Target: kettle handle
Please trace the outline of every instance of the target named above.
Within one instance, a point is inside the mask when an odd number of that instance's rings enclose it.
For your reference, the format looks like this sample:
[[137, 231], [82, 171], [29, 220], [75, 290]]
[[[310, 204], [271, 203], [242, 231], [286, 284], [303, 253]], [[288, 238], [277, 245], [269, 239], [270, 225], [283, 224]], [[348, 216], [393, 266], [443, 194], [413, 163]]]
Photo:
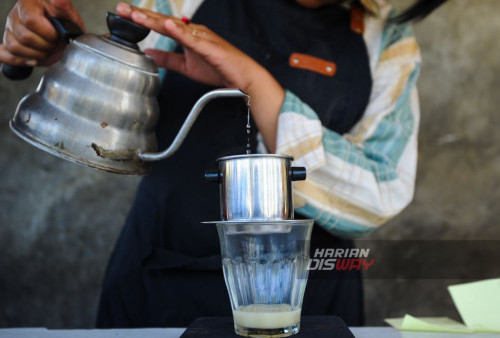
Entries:
[[157, 153], [139, 153], [138, 156], [142, 161], [157, 161], [162, 160], [172, 155], [181, 145], [195, 121], [206, 104], [213, 99], [227, 97], [238, 97], [247, 98], [247, 104], [249, 99], [248, 95], [239, 89], [217, 89], [208, 92], [205, 94], [196, 102], [172, 143], [165, 151]]
[[[54, 27], [58, 35], [60, 41], [67, 43], [71, 40], [83, 34], [83, 31], [76, 24], [69, 20], [61, 18], [47, 17]], [[2, 64], [1, 66], [1, 70], [4, 76], [12, 80], [22, 80], [28, 78], [31, 74], [33, 70], [33, 67], [25, 66], [17, 66]]]

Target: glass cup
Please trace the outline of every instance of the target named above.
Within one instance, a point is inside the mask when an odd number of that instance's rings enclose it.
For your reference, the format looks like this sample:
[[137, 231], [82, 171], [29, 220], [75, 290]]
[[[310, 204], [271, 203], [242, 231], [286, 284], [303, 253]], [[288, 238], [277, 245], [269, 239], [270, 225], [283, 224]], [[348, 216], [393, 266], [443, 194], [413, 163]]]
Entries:
[[302, 303], [308, 275], [307, 267], [309, 259], [310, 238], [313, 220], [285, 220], [283, 221], [248, 221], [244, 222], [228, 221], [216, 222], [221, 245], [223, 272], [232, 307], [235, 330], [237, 334], [244, 336], [286, 337], [298, 333], [300, 328], [300, 319]]

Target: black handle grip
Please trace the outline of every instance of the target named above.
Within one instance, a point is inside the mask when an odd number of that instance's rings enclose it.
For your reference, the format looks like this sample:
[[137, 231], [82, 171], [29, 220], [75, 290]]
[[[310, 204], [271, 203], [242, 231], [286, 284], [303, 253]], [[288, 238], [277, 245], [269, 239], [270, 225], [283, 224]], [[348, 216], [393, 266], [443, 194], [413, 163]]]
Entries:
[[60, 18], [48, 17], [49, 21], [51, 22], [55, 29], [58, 35], [60, 41], [65, 43], [69, 43], [71, 39], [73, 39], [83, 34], [84, 33], [79, 26], [75, 23], [67, 19]]
[[11, 80], [22, 80], [27, 78], [31, 75], [33, 71], [33, 67], [23, 66], [11, 66], [13, 65], [2, 64], [1, 66], [1, 70], [4, 76]]
[[220, 182], [220, 177], [221, 175], [219, 170], [217, 169], [210, 169], [205, 171], [205, 182]]
[[[61, 42], [68, 43], [72, 39], [78, 36], [84, 34], [80, 27], [71, 21], [66, 19], [49, 17], [49, 21], [51, 22], [55, 29], [58, 35]], [[1, 67], [1, 70], [5, 77], [11, 80], [22, 80], [28, 78], [31, 74], [33, 70], [33, 67], [25, 66], [15, 66], [3, 64]]]
[[290, 171], [290, 179], [293, 181], [306, 180], [307, 176], [306, 168], [304, 167], [292, 167]]

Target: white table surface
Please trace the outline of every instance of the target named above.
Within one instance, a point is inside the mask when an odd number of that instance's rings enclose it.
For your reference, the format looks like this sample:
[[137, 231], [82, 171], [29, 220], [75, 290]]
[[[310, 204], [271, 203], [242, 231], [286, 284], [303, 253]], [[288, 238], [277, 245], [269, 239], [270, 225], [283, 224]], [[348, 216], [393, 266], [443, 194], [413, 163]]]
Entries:
[[[0, 329], [0, 337], [3, 338], [118, 338], [178, 338], [186, 330], [183, 328], [156, 328], [134, 329], [115, 329], [101, 330], [97, 329], [87, 330], [51, 330], [43, 328], [8, 328], [4, 329]], [[356, 338], [500, 338], [500, 334], [462, 334], [440, 333], [408, 332], [401, 332], [389, 327], [352, 327], [350, 328]]]

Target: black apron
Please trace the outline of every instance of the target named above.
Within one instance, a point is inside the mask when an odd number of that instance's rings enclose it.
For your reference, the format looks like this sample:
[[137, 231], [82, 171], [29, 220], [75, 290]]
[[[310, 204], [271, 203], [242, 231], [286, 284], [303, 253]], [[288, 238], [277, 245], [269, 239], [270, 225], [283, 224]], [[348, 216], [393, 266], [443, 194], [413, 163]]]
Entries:
[[[232, 316], [230, 304], [221, 268], [220, 248], [215, 226], [200, 223], [220, 219], [218, 186], [204, 182], [204, 169], [216, 168], [216, 159], [222, 156], [245, 153], [247, 141], [246, 127], [247, 111], [242, 99], [218, 99], [208, 104], [201, 114], [181, 147], [172, 157], [155, 165], [152, 172], [141, 181], [132, 209], [110, 259], [103, 285], [97, 321], [97, 327], [142, 327], [187, 326], [195, 317], [210, 316]], [[335, 5], [325, 6], [319, 9], [307, 9], [290, 0], [205, 0], [192, 18], [193, 22], [205, 25], [249, 55], [269, 70], [283, 87], [293, 92], [317, 112], [324, 126], [341, 134], [347, 132], [359, 119], [366, 107], [371, 89], [371, 79], [366, 48], [361, 35], [350, 30], [350, 11]], [[303, 315], [335, 314], [340, 316], [350, 325], [363, 325], [361, 278], [357, 272], [339, 274], [333, 271], [325, 275], [310, 274], [304, 298]], [[168, 72], [159, 97], [161, 112], [157, 130], [159, 149], [165, 149], [172, 141], [191, 108], [199, 97], [213, 88], [193, 81], [173, 72]], [[292, 53], [302, 53], [335, 62], [338, 70], [333, 77], [289, 66], [289, 58]], [[352, 242], [336, 238], [315, 224], [312, 237], [311, 252], [318, 248], [352, 247]], [[251, 143], [255, 152], [256, 139], [254, 131]]]

